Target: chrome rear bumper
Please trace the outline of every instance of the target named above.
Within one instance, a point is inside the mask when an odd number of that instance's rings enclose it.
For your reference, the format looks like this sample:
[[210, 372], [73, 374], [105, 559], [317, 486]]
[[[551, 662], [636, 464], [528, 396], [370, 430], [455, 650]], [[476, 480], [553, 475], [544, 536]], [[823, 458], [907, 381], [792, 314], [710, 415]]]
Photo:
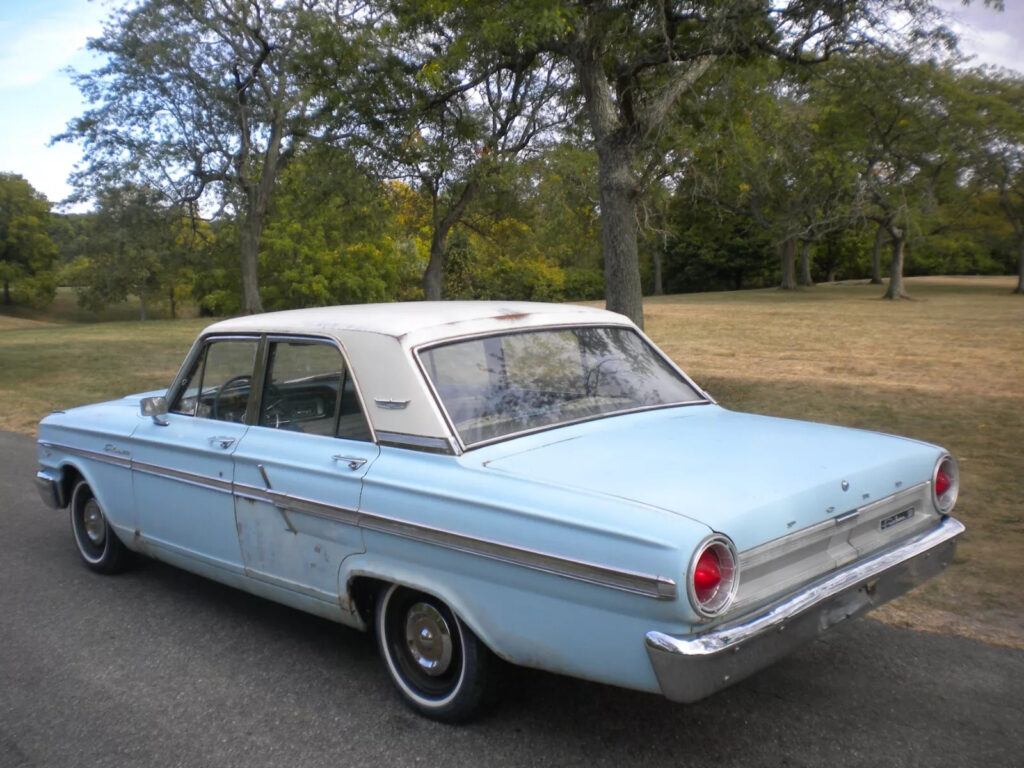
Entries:
[[911, 538], [896, 548], [833, 574], [778, 603], [702, 634], [682, 637], [653, 631], [646, 634], [646, 647], [662, 692], [671, 700], [688, 703], [699, 700], [760, 670], [843, 620], [858, 616], [900, 595], [941, 572], [952, 560], [956, 547], [956, 539], [966, 528], [958, 521], [947, 516], [936, 528]]

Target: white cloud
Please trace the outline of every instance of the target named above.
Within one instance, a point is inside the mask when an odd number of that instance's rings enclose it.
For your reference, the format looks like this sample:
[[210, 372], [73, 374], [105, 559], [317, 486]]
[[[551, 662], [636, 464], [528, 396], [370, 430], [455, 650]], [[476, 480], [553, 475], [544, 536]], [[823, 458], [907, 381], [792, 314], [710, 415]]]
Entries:
[[994, 12], [979, 1], [965, 7], [952, 0], [940, 0], [939, 4], [950, 17], [950, 27], [960, 38], [960, 47], [962, 52], [974, 58], [974, 63], [1000, 66], [1024, 73], [1024, 8], [1012, 1], [1007, 3], [1005, 12]]
[[65, 11], [53, 13], [33, 20], [30, 24], [23, 26], [7, 21], [0, 24], [0, 29], [8, 43], [0, 57], [0, 89], [17, 88], [37, 83], [68, 65], [84, 47], [89, 37], [97, 36], [101, 31], [101, 21], [107, 10], [99, 3], [82, 4], [74, 13]]

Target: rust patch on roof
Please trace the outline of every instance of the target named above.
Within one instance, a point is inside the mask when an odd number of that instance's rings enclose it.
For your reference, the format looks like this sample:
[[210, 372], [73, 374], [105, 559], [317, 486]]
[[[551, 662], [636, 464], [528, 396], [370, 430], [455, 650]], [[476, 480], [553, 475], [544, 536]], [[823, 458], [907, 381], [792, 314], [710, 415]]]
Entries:
[[529, 317], [529, 313], [511, 313], [507, 314], [495, 316], [492, 318], [496, 320], [512, 321], [521, 319]]

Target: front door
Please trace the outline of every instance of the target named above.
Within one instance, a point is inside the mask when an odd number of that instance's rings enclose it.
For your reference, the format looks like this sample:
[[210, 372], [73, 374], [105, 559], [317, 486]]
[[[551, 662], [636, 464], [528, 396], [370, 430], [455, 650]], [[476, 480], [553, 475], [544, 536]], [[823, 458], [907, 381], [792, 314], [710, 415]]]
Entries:
[[267, 371], [255, 422], [235, 450], [235, 512], [242, 555], [247, 575], [328, 603], [336, 608], [345, 588], [338, 584], [339, 568], [344, 557], [363, 550], [362, 537], [356, 523], [363, 477], [380, 451], [370, 433], [352, 381], [337, 345], [323, 340], [270, 337], [267, 349]]
[[161, 424], [146, 418], [133, 433], [132, 479], [135, 505], [139, 512], [139, 528], [143, 545], [161, 550], [164, 557], [187, 567], [204, 564], [237, 572], [243, 569], [235, 523], [233, 494], [233, 454], [247, 431], [246, 420], [259, 344], [259, 338], [211, 338], [200, 350]]

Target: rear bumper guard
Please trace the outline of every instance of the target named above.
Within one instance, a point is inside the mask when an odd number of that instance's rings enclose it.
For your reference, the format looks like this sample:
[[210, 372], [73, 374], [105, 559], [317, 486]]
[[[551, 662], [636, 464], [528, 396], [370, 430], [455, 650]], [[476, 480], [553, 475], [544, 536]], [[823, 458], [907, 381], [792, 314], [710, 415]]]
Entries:
[[858, 616], [900, 595], [942, 572], [952, 561], [956, 547], [956, 539], [966, 529], [959, 521], [947, 516], [936, 528], [914, 537], [895, 548], [833, 574], [777, 604], [700, 635], [679, 637], [652, 630], [646, 634], [646, 648], [662, 692], [671, 700], [688, 703], [699, 700], [760, 670], [844, 620]]

